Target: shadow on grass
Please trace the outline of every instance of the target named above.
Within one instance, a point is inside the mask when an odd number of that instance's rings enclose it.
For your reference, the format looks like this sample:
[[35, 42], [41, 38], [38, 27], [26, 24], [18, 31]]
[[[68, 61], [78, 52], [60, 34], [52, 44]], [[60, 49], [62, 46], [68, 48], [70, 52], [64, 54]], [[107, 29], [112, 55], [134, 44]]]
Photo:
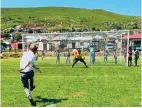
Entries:
[[48, 106], [51, 107], [55, 107], [55, 104], [61, 102], [65, 100], [69, 100], [67, 98], [55, 99], [42, 98], [41, 96], [37, 96], [36, 98], [36, 102], [40, 102], [39, 103], [41, 102], [46, 104], [41, 107], [45, 107]]
[[60, 68], [62, 66], [68, 66], [66, 67], [73, 65], [71, 64], [45, 64], [41, 63], [38, 65], [43, 67], [46, 66], [44, 67], [48, 66], [59, 67]]
[[88, 69], [89, 67], [86, 68], [84, 65], [84, 67], [80, 66], [75, 66], [71, 69], [80, 68]]

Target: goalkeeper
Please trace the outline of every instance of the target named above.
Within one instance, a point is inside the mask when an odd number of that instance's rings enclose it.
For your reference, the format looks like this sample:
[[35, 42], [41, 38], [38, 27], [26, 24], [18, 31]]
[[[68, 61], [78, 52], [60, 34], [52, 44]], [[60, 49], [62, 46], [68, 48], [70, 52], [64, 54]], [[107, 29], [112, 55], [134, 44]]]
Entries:
[[85, 60], [84, 62], [85, 58], [85, 57], [83, 53], [82, 54], [80, 49], [77, 54], [74, 55], [74, 62], [72, 66], [73, 69], [74, 66], [78, 61], [83, 62], [87, 69], [89, 67], [87, 66]]

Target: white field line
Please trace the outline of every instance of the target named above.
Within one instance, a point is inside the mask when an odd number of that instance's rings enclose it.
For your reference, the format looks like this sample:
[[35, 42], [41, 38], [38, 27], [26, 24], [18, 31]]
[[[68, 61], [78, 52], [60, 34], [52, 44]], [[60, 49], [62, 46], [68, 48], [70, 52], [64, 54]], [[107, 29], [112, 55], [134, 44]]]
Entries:
[[[47, 76], [43, 75], [45, 76], [35, 76], [35, 78], [43, 77], [47, 78], [45, 77], [65, 77], [63, 78], [68, 77], [76, 77], [74, 78], [78, 77], [82, 78], [87, 77], [94, 78], [98, 78], [98, 76]], [[2, 78], [20, 78], [20, 76], [2, 76]], [[107, 77], [105, 78], [111, 77], [115, 77], [117, 76], [102, 75], [102, 77]], [[128, 76], [124, 76], [120, 75], [118, 76], [117, 77], [125, 78]]]
[[[41, 77], [97, 77], [95, 76], [38, 76], [34, 78]], [[9, 78], [7, 77], [12, 78], [10, 77], [18, 78], [18, 76], [2, 76], [2, 78], [6, 78], [4, 77]]]

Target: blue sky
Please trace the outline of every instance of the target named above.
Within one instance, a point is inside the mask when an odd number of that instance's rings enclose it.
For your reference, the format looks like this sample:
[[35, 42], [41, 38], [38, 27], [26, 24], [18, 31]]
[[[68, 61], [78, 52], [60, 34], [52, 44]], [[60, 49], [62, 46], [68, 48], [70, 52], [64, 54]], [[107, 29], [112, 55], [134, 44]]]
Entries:
[[2, 1], [1, 4], [2, 9], [4, 7], [8, 7], [8, 8], [12, 7], [16, 8], [17, 7], [41, 7], [54, 6], [73, 7], [81, 8], [96, 9], [102, 9], [117, 13], [121, 14], [130, 15], [140, 16], [141, 14], [141, 0], [0, 0]]

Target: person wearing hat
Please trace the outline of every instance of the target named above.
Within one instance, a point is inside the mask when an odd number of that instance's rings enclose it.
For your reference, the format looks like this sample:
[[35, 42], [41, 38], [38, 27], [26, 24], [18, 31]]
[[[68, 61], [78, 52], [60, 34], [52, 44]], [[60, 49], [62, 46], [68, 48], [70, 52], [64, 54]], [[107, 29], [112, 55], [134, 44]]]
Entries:
[[79, 48], [77, 55], [76, 53], [74, 56], [74, 61], [72, 67], [73, 69], [74, 66], [78, 61], [83, 62], [87, 69], [89, 67], [87, 66], [85, 61], [83, 60], [85, 60], [85, 56], [84, 55]]
[[[31, 90], [32, 92], [34, 88], [35, 90], [34, 79], [34, 73], [33, 68], [34, 68], [39, 71], [39, 68], [34, 65], [35, 60], [36, 62], [36, 57], [35, 55], [37, 51], [37, 47], [33, 44], [30, 44], [29, 47], [29, 51], [23, 53], [23, 55], [20, 62], [20, 71], [19, 69], [20, 73], [20, 78], [24, 88], [24, 90], [29, 100], [31, 105], [34, 106], [36, 106], [36, 103], [33, 99], [31, 95]], [[30, 85], [30, 89], [29, 87]]]

